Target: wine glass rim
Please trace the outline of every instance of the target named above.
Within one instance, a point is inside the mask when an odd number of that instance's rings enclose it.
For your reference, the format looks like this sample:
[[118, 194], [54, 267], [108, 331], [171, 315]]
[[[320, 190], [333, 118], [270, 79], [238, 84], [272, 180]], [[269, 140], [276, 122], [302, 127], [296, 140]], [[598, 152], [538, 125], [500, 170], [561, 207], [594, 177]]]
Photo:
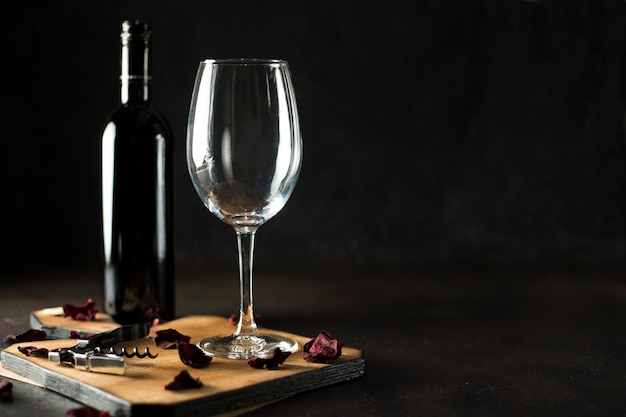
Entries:
[[282, 59], [264, 58], [211, 58], [202, 60], [201, 62], [207, 65], [213, 65], [217, 64], [222, 65], [282, 65], [287, 64], [288, 62]]

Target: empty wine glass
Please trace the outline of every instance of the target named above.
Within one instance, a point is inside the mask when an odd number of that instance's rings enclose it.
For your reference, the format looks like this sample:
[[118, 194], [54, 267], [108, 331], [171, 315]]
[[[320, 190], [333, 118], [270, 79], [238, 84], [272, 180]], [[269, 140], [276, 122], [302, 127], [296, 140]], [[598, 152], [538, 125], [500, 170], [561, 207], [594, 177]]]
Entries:
[[236, 359], [270, 356], [277, 347], [286, 352], [294, 352], [298, 346], [296, 341], [274, 334], [261, 334], [256, 325], [253, 309], [253, 260], [255, 233], [259, 227], [281, 210], [291, 195], [299, 175], [302, 158], [302, 145], [298, 113], [288, 64], [285, 60], [262, 59], [210, 59], [200, 62], [195, 81], [187, 129], [187, 165], [194, 187], [207, 208], [217, 217], [235, 229], [238, 247], [240, 290], [240, 318], [233, 334], [211, 336], [199, 341], [198, 346], [212, 356]]

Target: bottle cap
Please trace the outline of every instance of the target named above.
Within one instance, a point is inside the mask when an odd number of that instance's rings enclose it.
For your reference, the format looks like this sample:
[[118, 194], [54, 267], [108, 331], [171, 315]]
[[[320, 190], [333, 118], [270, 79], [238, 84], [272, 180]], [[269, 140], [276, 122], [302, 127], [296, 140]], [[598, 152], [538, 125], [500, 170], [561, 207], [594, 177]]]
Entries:
[[151, 78], [151, 70], [149, 54], [150, 47], [151, 27], [148, 22], [140, 20], [123, 20], [121, 25], [120, 40], [121, 38], [120, 79], [123, 83], [132, 80], [141, 80], [146, 84]]
[[145, 43], [149, 42], [151, 34], [151, 27], [150, 23], [144, 21], [138, 20], [130, 21], [132, 20], [123, 20], [121, 26], [121, 31], [120, 36], [123, 44], [126, 44], [131, 41], [135, 39], [142, 39]]

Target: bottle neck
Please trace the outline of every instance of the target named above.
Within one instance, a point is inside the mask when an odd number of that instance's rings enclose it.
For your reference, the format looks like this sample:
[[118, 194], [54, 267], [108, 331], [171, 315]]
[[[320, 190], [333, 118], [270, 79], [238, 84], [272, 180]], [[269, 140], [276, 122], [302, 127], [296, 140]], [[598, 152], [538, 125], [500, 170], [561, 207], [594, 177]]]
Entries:
[[120, 97], [122, 104], [137, 102], [149, 102], [151, 93], [151, 63], [149, 42], [130, 41], [132, 42], [122, 42], [120, 62], [120, 87], [121, 85]]

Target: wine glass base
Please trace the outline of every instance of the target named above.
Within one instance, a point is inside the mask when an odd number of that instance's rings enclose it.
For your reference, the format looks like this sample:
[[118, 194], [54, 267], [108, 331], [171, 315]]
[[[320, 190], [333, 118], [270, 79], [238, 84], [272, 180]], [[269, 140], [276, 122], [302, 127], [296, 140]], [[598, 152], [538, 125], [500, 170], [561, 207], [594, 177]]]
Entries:
[[282, 352], [293, 352], [297, 350], [298, 346], [297, 342], [287, 337], [271, 334], [261, 334], [257, 335], [242, 335], [236, 336], [232, 335], [216, 336], [206, 338], [197, 343], [198, 347], [211, 356], [230, 359], [250, 359], [255, 357], [259, 357], [263, 358], [272, 356], [276, 348], [280, 348]]

